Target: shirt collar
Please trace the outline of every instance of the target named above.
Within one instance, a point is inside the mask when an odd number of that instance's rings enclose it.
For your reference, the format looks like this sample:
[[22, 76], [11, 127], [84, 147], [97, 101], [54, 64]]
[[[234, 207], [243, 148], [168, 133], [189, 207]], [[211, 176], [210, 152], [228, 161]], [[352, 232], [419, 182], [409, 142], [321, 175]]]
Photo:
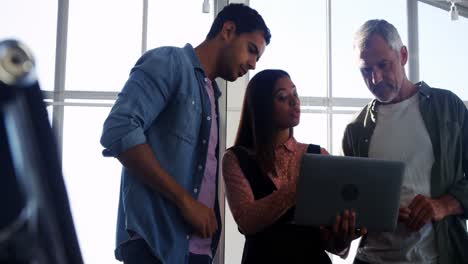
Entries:
[[278, 145], [277, 149], [283, 147], [287, 150], [291, 152], [293, 152], [295, 149], [297, 142], [294, 137], [290, 137], [288, 140], [283, 143], [279, 145]]
[[[194, 68], [194, 70], [199, 71], [203, 73], [204, 78], [207, 78], [206, 74], [196, 54], [195, 50], [191, 44], [187, 43], [183, 48], [183, 50], [186, 55], [190, 60], [191, 63]], [[221, 96], [221, 92], [217, 84], [216, 80], [212, 80], [212, 84], [214, 91], [215, 98], [219, 98]]]
[[[424, 97], [429, 98], [431, 97], [431, 90], [429, 86], [423, 81], [421, 81], [417, 83], [414, 85], [419, 86], [419, 88], [417, 92], [419, 95]], [[369, 107], [371, 115], [372, 120], [374, 123], [376, 119], [375, 117], [377, 113], [376, 108], [376, 106], [380, 103], [375, 99], [374, 99], [369, 103]]]
[[195, 50], [191, 44], [189, 43], [187, 43], [183, 48], [184, 51], [187, 56], [195, 69], [198, 69], [204, 72], [204, 71], [200, 62], [195, 52]]
[[423, 96], [427, 98], [430, 98], [432, 95], [432, 91], [430, 86], [428, 85], [423, 81], [420, 82], [416, 84], [420, 86], [419, 87], [418, 93]]

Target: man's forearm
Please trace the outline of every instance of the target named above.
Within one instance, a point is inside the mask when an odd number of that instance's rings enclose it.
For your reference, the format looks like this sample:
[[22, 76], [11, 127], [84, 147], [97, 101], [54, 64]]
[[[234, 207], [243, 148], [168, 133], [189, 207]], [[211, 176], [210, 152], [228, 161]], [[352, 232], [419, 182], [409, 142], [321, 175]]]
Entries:
[[195, 199], [170, 175], [162, 167], [156, 158], [156, 154], [151, 149], [148, 144], [140, 144], [120, 154], [118, 158], [120, 162], [145, 184], [163, 196], [174, 204], [179, 210], [185, 221], [193, 228], [193, 232], [204, 238], [212, 237], [218, 227], [215, 214], [213, 210]]
[[163, 169], [152, 150], [148, 144], [141, 144], [131, 148], [122, 153], [117, 157], [122, 164], [144, 183], [149, 186], [154, 190], [163, 195], [167, 199], [174, 203], [180, 209], [184, 204], [186, 199], [190, 199], [191, 197], [183, 187], [179, 184]]

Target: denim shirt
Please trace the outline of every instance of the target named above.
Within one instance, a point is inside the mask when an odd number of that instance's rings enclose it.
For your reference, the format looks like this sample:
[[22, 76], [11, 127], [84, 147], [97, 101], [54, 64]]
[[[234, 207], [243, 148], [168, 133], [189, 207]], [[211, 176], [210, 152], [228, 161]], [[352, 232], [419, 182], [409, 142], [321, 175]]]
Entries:
[[[419, 101], [419, 108], [430, 137], [433, 146], [434, 160], [431, 173], [431, 198], [437, 198], [445, 194], [450, 194], [459, 202], [463, 210], [462, 214], [448, 216], [438, 222], [433, 222], [436, 238], [436, 243], [439, 256], [439, 263], [468, 263], [468, 235], [466, 227], [468, 215], [468, 111], [462, 100], [450, 91], [441, 89], [431, 88], [425, 82], [420, 82], [418, 91]], [[378, 112], [376, 108], [377, 101], [373, 99], [346, 128], [343, 139], [343, 153], [348, 156], [355, 156], [368, 157], [370, 141], [378, 119]], [[411, 129], [403, 127], [400, 129]]]
[[[206, 163], [211, 124], [211, 112], [210, 101], [205, 88], [205, 74], [192, 46], [188, 44], [183, 48], [163, 47], [148, 51], [140, 58], [131, 72], [128, 80], [119, 95], [104, 125], [101, 143], [104, 147], [103, 155], [115, 157], [132, 147], [145, 143], [149, 144], [161, 165], [182, 187], [197, 199]], [[129, 231], [135, 232], [145, 240], [155, 256], [165, 263], [186, 263], [191, 228], [184, 220], [177, 207], [157, 192], [145, 185], [127, 169], [123, 166], [122, 173], [118, 213], [116, 258], [121, 259], [119, 246], [130, 239]], [[212, 248], [214, 256], [217, 246], [221, 228], [218, 200], [216, 198], [215, 209], [219, 229], [213, 238]], [[213, 86], [216, 99], [220, 98], [220, 91], [214, 81]], [[218, 104], [216, 100], [216, 108], [218, 113]]]

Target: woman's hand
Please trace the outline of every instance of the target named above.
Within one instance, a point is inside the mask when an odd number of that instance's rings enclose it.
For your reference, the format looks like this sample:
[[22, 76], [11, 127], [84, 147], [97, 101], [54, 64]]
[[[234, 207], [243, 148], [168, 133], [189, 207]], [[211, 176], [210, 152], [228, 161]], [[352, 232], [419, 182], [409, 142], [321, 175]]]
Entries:
[[356, 212], [353, 210], [345, 210], [342, 215], [338, 214], [336, 215], [335, 222], [331, 228], [322, 226], [320, 227], [322, 238], [327, 244], [327, 248], [330, 252], [341, 255], [342, 252], [349, 248], [350, 245], [353, 240], [367, 233], [367, 229], [365, 227], [360, 229], [356, 229]]

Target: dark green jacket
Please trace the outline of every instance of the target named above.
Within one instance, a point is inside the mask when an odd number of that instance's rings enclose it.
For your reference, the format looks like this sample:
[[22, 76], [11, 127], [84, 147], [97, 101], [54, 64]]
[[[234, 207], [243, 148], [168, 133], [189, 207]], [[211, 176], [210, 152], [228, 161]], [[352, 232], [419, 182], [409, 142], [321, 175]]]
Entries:
[[[434, 162], [431, 173], [431, 197], [436, 198], [448, 193], [459, 201], [464, 211], [463, 215], [449, 216], [434, 224], [435, 234], [440, 263], [444, 264], [461, 263], [468, 263], [468, 235], [466, 227], [466, 220], [468, 216], [468, 180], [467, 176], [468, 164], [468, 111], [462, 100], [448, 90], [431, 88], [421, 81], [419, 92], [419, 108], [433, 146]], [[375, 107], [378, 102], [373, 99], [346, 128], [342, 144], [344, 154], [348, 156], [355, 156], [368, 157], [370, 142], [378, 117]], [[401, 129], [411, 129], [411, 127], [401, 127]]]

